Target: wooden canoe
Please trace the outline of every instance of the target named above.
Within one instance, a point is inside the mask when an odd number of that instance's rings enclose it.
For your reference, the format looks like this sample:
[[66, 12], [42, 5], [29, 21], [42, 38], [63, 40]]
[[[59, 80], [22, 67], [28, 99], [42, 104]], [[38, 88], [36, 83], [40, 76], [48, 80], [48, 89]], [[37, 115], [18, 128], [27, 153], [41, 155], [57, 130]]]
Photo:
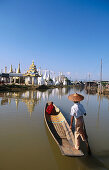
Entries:
[[58, 108], [54, 105], [55, 106], [56, 114], [54, 114], [50, 115], [46, 113], [46, 109], [44, 109], [44, 116], [45, 122], [52, 136], [59, 147], [61, 151], [62, 155], [71, 156], [82, 156], [85, 154], [80, 150], [78, 150], [74, 149], [74, 136], [72, 131], [69, 126], [69, 125], [66, 120], [65, 118]]

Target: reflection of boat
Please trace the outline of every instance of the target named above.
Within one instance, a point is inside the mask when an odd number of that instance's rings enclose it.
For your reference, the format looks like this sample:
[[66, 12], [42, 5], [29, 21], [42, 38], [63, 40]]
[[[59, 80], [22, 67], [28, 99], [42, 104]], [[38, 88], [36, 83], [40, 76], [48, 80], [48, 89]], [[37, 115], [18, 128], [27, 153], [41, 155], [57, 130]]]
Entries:
[[44, 118], [47, 126], [51, 134], [58, 145], [61, 151], [62, 155], [71, 156], [82, 156], [84, 155], [82, 151], [80, 150], [78, 150], [74, 149], [74, 136], [64, 116], [63, 115], [55, 105], [55, 107], [56, 113], [53, 115], [48, 115], [45, 110], [44, 113]]

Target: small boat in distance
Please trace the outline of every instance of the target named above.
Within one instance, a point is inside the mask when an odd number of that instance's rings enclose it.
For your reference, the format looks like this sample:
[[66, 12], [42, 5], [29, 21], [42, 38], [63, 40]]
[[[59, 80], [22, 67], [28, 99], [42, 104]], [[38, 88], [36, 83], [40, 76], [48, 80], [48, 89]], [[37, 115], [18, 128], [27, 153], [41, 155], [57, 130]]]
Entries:
[[85, 154], [80, 150], [78, 150], [74, 149], [74, 136], [72, 131], [69, 126], [69, 125], [66, 120], [62, 113], [60, 112], [59, 108], [58, 108], [54, 105], [56, 112], [55, 114], [47, 114], [46, 109], [46, 108], [45, 106], [44, 112], [44, 116], [45, 122], [52, 136], [58, 145], [61, 151], [62, 155], [69, 156], [82, 156]]

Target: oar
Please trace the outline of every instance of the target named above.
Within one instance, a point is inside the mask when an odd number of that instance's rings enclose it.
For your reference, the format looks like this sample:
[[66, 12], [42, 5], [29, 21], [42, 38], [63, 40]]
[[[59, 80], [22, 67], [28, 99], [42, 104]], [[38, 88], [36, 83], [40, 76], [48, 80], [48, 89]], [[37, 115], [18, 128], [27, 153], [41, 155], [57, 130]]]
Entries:
[[86, 133], [85, 122], [84, 125], [84, 130], [87, 141], [88, 145], [87, 147], [88, 151], [88, 154], [91, 155], [91, 150], [89, 145], [87, 131]]

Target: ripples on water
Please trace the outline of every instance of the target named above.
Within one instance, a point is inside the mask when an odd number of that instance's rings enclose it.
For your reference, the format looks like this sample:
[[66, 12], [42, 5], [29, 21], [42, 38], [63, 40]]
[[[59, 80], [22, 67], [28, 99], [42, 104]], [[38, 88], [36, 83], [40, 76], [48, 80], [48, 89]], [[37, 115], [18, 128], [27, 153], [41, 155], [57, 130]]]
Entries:
[[[75, 169], [73, 170], [103, 169], [109, 169], [109, 131], [108, 133], [109, 125], [109, 96], [101, 96], [88, 94], [87, 95], [83, 89], [61, 88], [59, 89], [50, 89], [44, 92], [39, 91], [35, 91], [17, 92], [0, 93], [0, 148], [0, 170], [33, 170], [37, 169], [44, 170], [66, 170], [66, 169], [70, 170]], [[87, 116], [85, 118], [85, 122], [88, 135], [88, 138], [93, 156], [91, 156], [80, 158], [73, 158], [62, 156], [59, 149], [56, 144], [52, 138], [45, 125], [43, 115], [44, 107], [47, 101], [52, 100], [60, 109], [66, 118], [69, 123], [70, 121], [70, 109], [73, 103], [68, 100], [68, 95], [75, 92], [80, 93], [85, 96], [85, 100], [81, 102], [84, 106], [87, 112]]]

